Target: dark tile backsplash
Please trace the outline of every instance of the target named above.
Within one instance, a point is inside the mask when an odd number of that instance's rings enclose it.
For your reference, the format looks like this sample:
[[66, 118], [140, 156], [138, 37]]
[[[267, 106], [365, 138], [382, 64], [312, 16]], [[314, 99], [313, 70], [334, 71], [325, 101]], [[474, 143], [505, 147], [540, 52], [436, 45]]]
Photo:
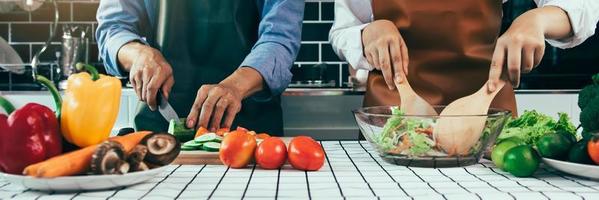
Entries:
[[[336, 87], [343, 86], [342, 81], [347, 82], [347, 78], [341, 78], [348, 75], [348, 69], [341, 66], [346, 63], [339, 60], [328, 44], [328, 32], [332, 24], [334, 15], [333, 8], [333, 0], [307, 0], [305, 8], [302, 43], [298, 58], [293, 67], [294, 76], [293, 81], [299, 83], [312, 78], [307, 76], [313, 66], [323, 63], [324, 74], [321, 78], [324, 82], [331, 83]], [[42, 46], [51, 32], [51, 21], [53, 21], [54, 10], [51, 3], [47, 3], [33, 12], [28, 12], [17, 9], [9, 13], [0, 14], [0, 36], [9, 42], [14, 49], [18, 52], [24, 62], [30, 62], [33, 56]], [[62, 25], [74, 25], [91, 28], [90, 36], [94, 36], [97, 25], [95, 18], [99, 0], [58, 0], [58, 6], [60, 21], [55, 36], [52, 41], [52, 45], [40, 57], [41, 62], [56, 62], [56, 52], [60, 51], [60, 44], [62, 33]], [[17, 89], [23, 88], [30, 89], [32, 84], [25, 87], [18, 87], [8, 88], [7, 83], [31, 83], [31, 78], [27, 75], [17, 75], [0, 72], [0, 90]], [[91, 37], [89, 49], [89, 62], [101, 66], [96, 42], [95, 37]], [[52, 75], [49, 70], [45, 70], [42, 74]], [[99, 70], [103, 73], [104, 69], [100, 66]], [[48, 65], [40, 68], [49, 69]]]
[[[331, 46], [328, 42], [328, 34], [334, 19], [334, 0], [306, 0], [301, 48], [297, 59], [291, 71], [294, 75], [291, 86], [296, 87], [319, 78], [326, 86], [345, 87], [348, 80], [349, 73], [347, 63], [340, 60], [332, 50]], [[555, 89], [562, 88], [580, 88], [580, 84], [563, 84], [567, 83], [579, 83], [581, 77], [588, 82], [588, 74], [599, 72], [599, 58], [596, 53], [599, 49], [599, 37], [595, 36], [579, 47], [569, 50], [559, 50], [548, 47], [541, 66], [530, 74], [523, 76], [523, 88]], [[29, 62], [37, 50], [41, 48], [51, 31], [51, 23], [54, 12], [51, 4], [47, 3], [33, 12], [17, 11], [0, 14], [0, 36], [9, 42], [21, 56], [25, 62]], [[96, 65], [101, 66], [101, 62], [98, 57], [97, 45], [93, 36], [97, 24], [95, 17], [99, 0], [58, 0], [58, 5], [60, 16], [60, 22], [51, 46], [41, 57], [42, 62], [56, 62], [56, 52], [60, 50], [60, 38], [62, 34], [62, 27], [66, 24], [82, 26], [90, 28], [89, 62]], [[514, 18], [534, 5], [529, 0], [513, 0], [504, 5], [504, 27], [508, 27]], [[8, 82], [17, 83], [31, 83], [30, 75], [17, 75], [0, 72], [0, 90], [12, 89], [6, 87]], [[42, 72], [51, 75], [49, 68], [46, 66]], [[29, 89], [36, 84], [30, 84], [23, 88]], [[547, 82], [556, 83], [548, 87]], [[103, 67], [98, 67], [100, 71], [104, 71]], [[571, 77], [579, 77], [577, 80]]]

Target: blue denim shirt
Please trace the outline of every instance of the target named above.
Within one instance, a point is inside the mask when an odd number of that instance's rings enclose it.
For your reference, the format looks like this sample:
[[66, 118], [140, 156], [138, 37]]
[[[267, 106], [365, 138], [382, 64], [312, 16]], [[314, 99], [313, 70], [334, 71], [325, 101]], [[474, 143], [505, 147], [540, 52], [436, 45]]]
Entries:
[[[240, 66], [252, 67], [260, 73], [265, 81], [269, 90], [265, 91], [268, 97], [281, 94], [289, 84], [292, 76], [290, 69], [299, 51], [301, 38], [301, 30], [304, 6], [304, 0], [257, 0], [258, 7], [261, 16], [258, 31], [258, 40]], [[96, 34], [100, 55], [104, 61], [108, 73], [117, 76], [125, 76], [119, 67], [117, 59], [117, 52], [123, 45], [131, 41], [137, 40], [148, 43], [154, 43], [154, 31], [158, 0], [102, 0], [97, 11], [98, 28]]]

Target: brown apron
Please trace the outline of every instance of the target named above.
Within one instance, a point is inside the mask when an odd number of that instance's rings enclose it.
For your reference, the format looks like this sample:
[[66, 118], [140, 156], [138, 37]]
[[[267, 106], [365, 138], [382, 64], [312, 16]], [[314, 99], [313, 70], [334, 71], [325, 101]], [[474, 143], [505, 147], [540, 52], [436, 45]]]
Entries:
[[[408, 80], [413, 89], [432, 105], [446, 105], [461, 97], [469, 95], [480, 89], [487, 80], [494, 46], [500, 30], [502, 6], [502, 0], [373, 0], [372, 4], [374, 20], [386, 19], [395, 23], [406, 43], [409, 54], [409, 65]], [[400, 99], [397, 90], [389, 90], [380, 71], [371, 71], [368, 78], [366, 94], [364, 100], [364, 106], [400, 105]], [[506, 84], [493, 101], [491, 107], [511, 110], [516, 115], [515, 97], [511, 84]]]

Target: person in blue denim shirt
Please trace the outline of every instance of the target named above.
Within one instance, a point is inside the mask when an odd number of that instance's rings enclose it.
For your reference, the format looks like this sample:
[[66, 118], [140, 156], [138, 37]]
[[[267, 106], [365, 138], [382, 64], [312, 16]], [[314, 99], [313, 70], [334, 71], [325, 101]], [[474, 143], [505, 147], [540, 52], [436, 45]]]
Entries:
[[206, 127], [213, 131], [222, 128], [241, 126], [258, 131], [278, 135], [282, 134], [282, 118], [280, 102], [280, 95], [288, 85], [291, 79], [290, 68], [297, 55], [300, 43], [304, 4], [303, 0], [181, 0], [176, 1], [162, 0], [101, 0], [97, 14], [98, 26], [96, 34], [101, 56], [109, 73], [118, 76], [128, 76], [132, 86], [141, 101], [138, 113], [135, 118], [136, 130], [166, 131], [168, 124], [157, 111], [157, 97], [164, 96], [180, 115], [184, 113], [187, 117], [185, 122], [188, 128]]

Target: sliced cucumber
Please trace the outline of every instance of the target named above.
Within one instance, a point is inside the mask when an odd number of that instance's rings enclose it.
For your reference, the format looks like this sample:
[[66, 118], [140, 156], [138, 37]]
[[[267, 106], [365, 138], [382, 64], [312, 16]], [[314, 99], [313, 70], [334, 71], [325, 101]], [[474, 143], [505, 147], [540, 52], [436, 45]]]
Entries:
[[217, 141], [217, 137], [220, 137], [214, 133], [206, 133], [194, 139], [195, 142], [197, 143], [201, 143], [212, 142]]
[[222, 136], [218, 136], [217, 134], [216, 140], [215, 138], [214, 142], [218, 142], [221, 143], [223, 139], [223, 137]]
[[188, 151], [197, 150], [197, 148], [188, 146], [181, 146], [181, 150], [184, 151]]
[[190, 141], [183, 143], [182, 147], [183, 146], [192, 147], [197, 149], [201, 148], [202, 144], [203, 143], [198, 143], [192, 140], [193, 141]]
[[207, 142], [203, 144], [202, 147], [203, 150], [213, 152], [219, 151], [221, 144], [216, 142]]

